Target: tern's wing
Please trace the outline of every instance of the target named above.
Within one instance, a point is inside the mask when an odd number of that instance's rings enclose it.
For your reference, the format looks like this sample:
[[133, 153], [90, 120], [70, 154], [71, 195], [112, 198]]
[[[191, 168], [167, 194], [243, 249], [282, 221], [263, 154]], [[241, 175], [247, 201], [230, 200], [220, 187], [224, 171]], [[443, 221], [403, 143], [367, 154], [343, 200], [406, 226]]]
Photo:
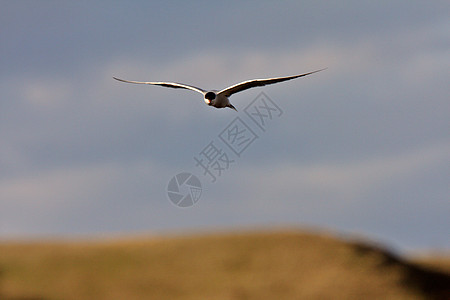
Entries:
[[281, 77], [264, 79], [257, 79], [245, 81], [234, 85], [222, 90], [218, 93], [228, 97], [235, 93], [248, 89], [255, 87], [268, 85], [293, 79], [305, 76], [324, 70], [325, 69], [320, 69], [322, 70], [319, 70], [302, 74], [285, 77]]
[[128, 83], [141, 84], [157, 85], [165, 87], [174, 88], [179, 88], [191, 90], [204, 94], [206, 93], [206, 91], [200, 88], [184, 84], [171, 82], [148, 82], [130, 81], [121, 79], [114, 77], [112, 77], [116, 80]]

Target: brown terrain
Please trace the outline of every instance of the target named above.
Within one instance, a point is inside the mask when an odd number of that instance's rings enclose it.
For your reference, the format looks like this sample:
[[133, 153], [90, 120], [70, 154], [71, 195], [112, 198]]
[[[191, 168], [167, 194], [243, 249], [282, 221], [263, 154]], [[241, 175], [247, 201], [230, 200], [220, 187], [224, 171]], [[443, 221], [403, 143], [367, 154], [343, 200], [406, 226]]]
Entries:
[[0, 299], [10, 300], [29, 299], [235, 299], [443, 299], [450, 299], [450, 257], [407, 260], [368, 242], [343, 240], [328, 234], [286, 230], [282, 231], [262, 231], [163, 237], [147, 237], [94, 241], [0, 242]]

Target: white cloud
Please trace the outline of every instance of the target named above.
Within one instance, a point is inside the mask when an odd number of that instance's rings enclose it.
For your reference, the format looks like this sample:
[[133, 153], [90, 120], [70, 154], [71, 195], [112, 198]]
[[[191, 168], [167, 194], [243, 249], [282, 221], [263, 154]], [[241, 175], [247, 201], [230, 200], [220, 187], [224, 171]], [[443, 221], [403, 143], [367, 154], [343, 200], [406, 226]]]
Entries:
[[122, 182], [125, 182], [127, 177], [131, 174], [138, 174], [147, 176], [147, 180], [151, 181], [161, 172], [156, 166], [148, 161], [140, 161], [132, 163], [122, 164], [108, 163], [83, 166], [75, 166], [68, 168], [46, 170], [4, 180], [0, 184], [0, 198], [3, 204], [28, 207], [39, 206], [45, 206], [49, 208], [74, 201], [79, 202], [85, 200], [91, 201], [101, 197], [100, 195], [108, 195], [110, 190]]
[[34, 80], [28, 80], [22, 84], [17, 88], [21, 91], [23, 98], [31, 104], [38, 106], [42, 106], [47, 107], [63, 104], [71, 96], [72, 92], [72, 85], [68, 81], [58, 78], [42, 78]]
[[[271, 201], [278, 198], [285, 199], [304, 197], [319, 200], [325, 200], [340, 203], [362, 201], [368, 195], [375, 193], [377, 189], [387, 185], [394, 185], [400, 181], [419, 175], [426, 170], [441, 165], [450, 164], [450, 143], [443, 143], [395, 155], [380, 157], [376, 157], [361, 161], [312, 164], [295, 164], [272, 166], [265, 166], [263, 170], [254, 168], [244, 173], [245, 181], [241, 178], [240, 182], [245, 182], [247, 192], [253, 194], [252, 198], [260, 200], [265, 199]], [[262, 174], [269, 174], [266, 176], [259, 176]]]
[[82, 194], [89, 194], [93, 188], [100, 189], [104, 186], [105, 182], [111, 181], [116, 176], [118, 171], [113, 167], [109, 165], [97, 166], [77, 167], [70, 169], [63, 169], [44, 171], [22, 177], [9, 179], [0, 183], [0, 196], [3, 201], [17, 204], [30, 206], [37, 205], [49, 205], [64, 202], [68, 199], [79, 197], [80, 199], [84, 198]]
[[[20, 176], [0, 181], [0, 238], [36, 234], [48, 234], [77, 233], [110, 231], [122, 226], [128, 229], [133, 226], [133, 222], [145, 224], [147, 219], [162, 206], [171, 206], [166, 201], [164, 191], [170, 174], [168, 168], [162, 168], [147, 160], [142, 160], [123, 164], [113, 163], [94, 164], [33, 172]], [[143, 207], [149, 208], [143, 211]]]
[[[169, 80], [186, 82], [206, 89], [213, 88], [219, 89], [243, 80], [276, 76], [291, 75], [327, 67], [327, 71], [319, 76], [319, 80], [308, 80], [308, 85], [303, 85], [302, 89], [313, 87], [318, 83], [322, 86], [326, 86], [328, 82], [334, 81], [344, 78], [355, 80], [355, 76], [359, 76], [376, 81], [382, 78], [396, 78], [402, 83], [416, 85], [418, 75], [425, 86], [427, 80], [433, 80], [428, 76], [436, 71], [442, 72], [443, 68], [442, 64], [449, 65], [444, 52], [433, 57], [426, 45], [432, 42], [429, 38], [436, 36], [436, 27], [424, 28], [420, 31], [400, 31], [382, 35], [364, 37], [356, 39], [353, 43], [335, 41], [319, 41], [310, 45], [300, 45], [296, 48], [291, 48], [287, 50], [275, 49], [243, 49], [239, 52], [233, 51], [219, 51], [213, 49], [176, 59], [163, 64], [154, 62], [142, 57], [131, 58], [116, 57], [105, 69], [106, 77], [123, 75], [137, 80]], [[410, 49], [424, 46], [424, 51], [404, 51]], [[163, 95], [155, 89], [147, 93], [154, 95]], [[283, 84], [283, 88], [295, 88], [295, 85]], [[162, 94], [167, 97], [167, 93]]]

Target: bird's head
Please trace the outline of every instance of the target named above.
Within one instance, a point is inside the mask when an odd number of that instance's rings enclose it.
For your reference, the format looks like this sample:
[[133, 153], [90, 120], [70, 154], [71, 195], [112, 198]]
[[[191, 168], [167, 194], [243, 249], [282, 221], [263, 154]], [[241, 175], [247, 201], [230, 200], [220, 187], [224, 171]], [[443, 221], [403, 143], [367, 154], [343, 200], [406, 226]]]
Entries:
[[207, 92], [204, 97], [204, 100], [207, 105], [213, 105], [213, 101], [216, 97], [216, 94], [214, 92], [210, 91], [211, 92]]

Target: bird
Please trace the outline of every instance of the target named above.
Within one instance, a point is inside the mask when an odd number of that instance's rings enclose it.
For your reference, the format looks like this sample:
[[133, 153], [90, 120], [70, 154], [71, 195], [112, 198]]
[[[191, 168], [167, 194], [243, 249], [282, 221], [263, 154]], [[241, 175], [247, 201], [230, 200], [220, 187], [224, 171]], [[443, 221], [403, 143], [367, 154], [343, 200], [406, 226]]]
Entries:
[[186, 84], [173, 82], [146, 82], [126, 80], [115, 77], [112, 79], [127, 83], [139, 84], [156, 85], [164, 87], [185, 89], [194, 91], [202, 94], [204, 98], [204, 102], [209, 106], [217, 108], [224, 108], [228, 107], [236, 111], [238, 110], [229, 102], [229, 97], [234, 94], [254, 87], [258, 87], [286, 81], [305, 76], [325, 70], [326, 68], [293, 76], [280, 77], [261, 79], [254, 79], [241, 82], [228, 87], [222, 90], [205, 90], [201, 88]]

